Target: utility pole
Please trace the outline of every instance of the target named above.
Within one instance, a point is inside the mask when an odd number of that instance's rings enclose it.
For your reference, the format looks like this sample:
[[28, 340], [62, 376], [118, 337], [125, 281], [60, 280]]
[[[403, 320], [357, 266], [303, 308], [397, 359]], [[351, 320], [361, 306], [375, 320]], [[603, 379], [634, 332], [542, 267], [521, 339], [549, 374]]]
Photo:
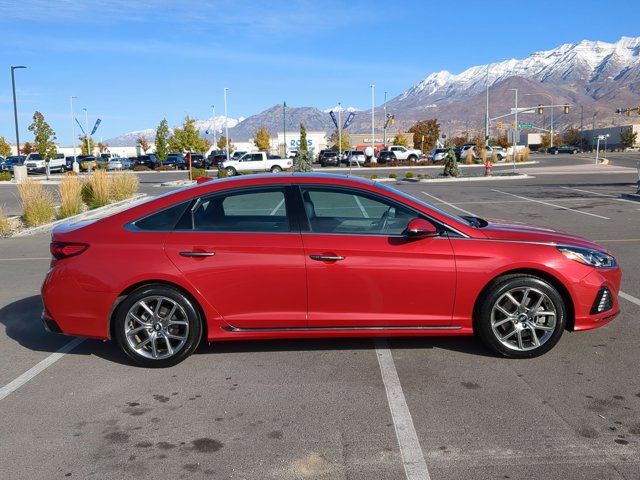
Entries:
[[387, 93], [385, 90], [384, 95], [384, 100], [383, 107], [384, 115], [383, 119], [384, 123], [383, 132], [383, 148], [386, 149], [387, 139], [387, 110], [386, 106], [387, 98]]
[[583, 148], [583, 115], [584, 107], [582, 104], [580, 108], [581, 109], [580, 120], [580, 150], [584, 149]]
[[371, 129], [372, 139], [371, 139], [373, 151], [374, 152], [370, 163], [376, 163], [375, 158], [375, 130], [374, 126], [375, 118], [375, 85], [371, 83], [371, 98], [372, 102], [371, 117]]
[[515, 123], [514, 128], [513, 151], [513, 170], [516, 171], [516, 156], [518, 141], [518, 88], [512, 88], [515, 92]]
[[592, 140], [592, 150], [595, 143], [595, 119], [597, 115], [597, 112], [594, 112], [592, 118], [592, 136], [594, 136], [594, 140]]
[[485, 127], [485, 146], [488, 146], [489, 140], [489, 65], [487, 65], [486, 78], [486, 104]]
[[287, 153], [286, 132], [286, 101], [284, 101], [283, 104], [283, 157], [287, 159]]
[[224, 98], [225, 132], [225, 146], [227, 161], [229, 161], [229, 144], [230, 146], [228, 131], [228, 125], [227, 102], [227, 93], [229, 89], [226, 87], [224, 87]]
[[16, 91], [15, 86], [15, 80], [14, 71], [17, 69], [23, 69], [28, 68], [25, 66], [10, 66], [11, 71], [12, 87], [13, 95], [14, 117], [15, 126], [16, 140], [17, 155], [20, 156], [20, 150], [19, 131], [17, 111]]
[[338, 166], [340, 166], [341, 158], [342, 156], [341, 139], [342, 138], [341, 133], [342, 126], [341, 119], [341, 110], [342, 112], [341, 102], [338, 102], [338, 123], [339, 143], [339, 151], [338, 162]]

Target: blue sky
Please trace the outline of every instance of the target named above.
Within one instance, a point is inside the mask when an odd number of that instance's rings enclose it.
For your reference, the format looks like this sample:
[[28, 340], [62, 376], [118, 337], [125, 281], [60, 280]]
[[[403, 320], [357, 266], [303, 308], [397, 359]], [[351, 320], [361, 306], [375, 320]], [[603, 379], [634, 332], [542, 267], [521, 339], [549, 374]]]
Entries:
[[[187, 114], [197, 118], [210, 117], [213, 103], [218, 115], [223, 113], [223, 87], [229, 87], [229, 117], [250, 116], [286, 99], [288, 105], [327, 108], [342, 100], [343, 105], [369, 108], [371, 83], [376, 84], [377, 103], [382, 103], [384, 90], [394, 97], [429, 74], [444, 69], [457, 73], [471, 66], [505, 58], [524, 57], [533, 52], [584, 39], [610, 41], [639, 34], [640, 1], [538, 1], [534, 2], [472, 1], [303, 1], [109, 0], [0, 0], [0, 135], [14, 141], [9, 65], [27, 65], [29, 69], [17, 71], [21, 140], [32, 138], [26, 128], [35, 109], [43, 112], [56, 131], [61, 144], [71, 144], [70, 95], [76, 95], [76, 113], [86, 106], [91, 124], [97, 116], [104, 120], [96, 136], [107, 138], [132, 130], [154, 127], [165, 117], [174, 126]], [[474, 27], [481, 33], [474, 37]]]

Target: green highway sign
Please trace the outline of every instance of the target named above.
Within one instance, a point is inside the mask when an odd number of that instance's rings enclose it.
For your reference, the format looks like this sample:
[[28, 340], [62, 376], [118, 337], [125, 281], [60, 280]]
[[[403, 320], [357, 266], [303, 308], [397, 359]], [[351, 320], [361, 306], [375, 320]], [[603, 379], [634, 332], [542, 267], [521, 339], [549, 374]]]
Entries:
[[519, 123], [518, 126], [518, 128], [522, 129], [527, 128], [532, 128], [533, 126], [533, 124], [531, 123]]

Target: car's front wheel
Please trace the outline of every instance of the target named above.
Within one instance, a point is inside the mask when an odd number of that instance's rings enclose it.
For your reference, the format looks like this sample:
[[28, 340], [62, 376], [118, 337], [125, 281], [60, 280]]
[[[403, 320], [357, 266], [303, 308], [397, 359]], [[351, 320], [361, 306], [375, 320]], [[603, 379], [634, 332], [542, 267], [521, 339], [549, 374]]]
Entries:
[[474, 321], [475, 333], [489, 348], [504, 356], [514, 358], [530, 358], [546, 353], [560, 340], [566, 324], [566, 308], [564, 300], [556, 288], [544, 280], [534, 276], [517, 274], [501, 277], [489, 286], [480, 302]]
[[164, 285], [150, 285], [141, 287], [134, 291], [119, 305], [113, 327], [113, 335], [123, 352], [139, 365], [146, 367], [167, 367], [177, 364], [189, 356], [197, 347], [201, 338], [202, 328], [201, 318], [191, 300], [178, 290]]
[[236, 171], [233, 167], [228, 167], [224, 170], [226, 170], [228, 176], [235, 176], [237, 172]]

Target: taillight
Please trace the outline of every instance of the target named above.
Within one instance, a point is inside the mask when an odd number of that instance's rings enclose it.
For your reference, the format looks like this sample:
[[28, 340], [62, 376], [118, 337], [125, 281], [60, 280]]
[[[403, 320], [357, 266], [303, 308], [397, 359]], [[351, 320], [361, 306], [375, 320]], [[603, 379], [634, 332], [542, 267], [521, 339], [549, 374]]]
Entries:
[[60, 242], [55, 241], [50, 244], [50, 251], [53, 257], [58, 260], [71, 257], [76, 256], [81, 254], [88, 249], [89, 245], [84, 243]]

